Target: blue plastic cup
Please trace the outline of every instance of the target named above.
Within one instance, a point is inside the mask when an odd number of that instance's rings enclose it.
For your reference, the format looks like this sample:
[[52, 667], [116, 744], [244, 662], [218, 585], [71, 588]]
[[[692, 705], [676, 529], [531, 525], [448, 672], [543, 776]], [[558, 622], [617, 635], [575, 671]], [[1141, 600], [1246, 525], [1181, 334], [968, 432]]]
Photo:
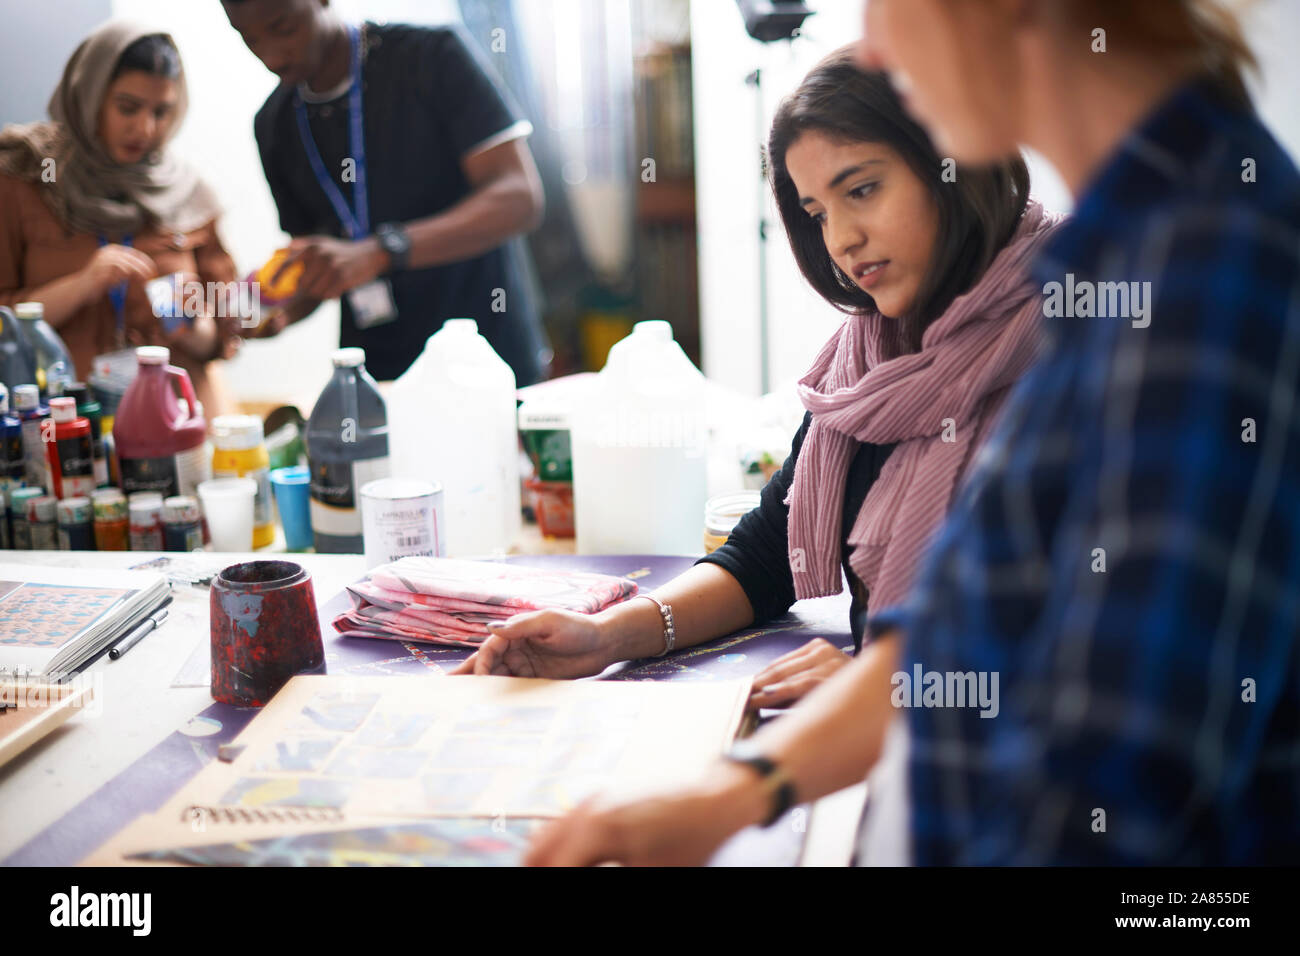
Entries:
[[288, 552], [299, 552], [309, 550], [313, 544], [309, 502], [310, 472], [306, 466], [293, 466], [271, 470], [270, 477]]

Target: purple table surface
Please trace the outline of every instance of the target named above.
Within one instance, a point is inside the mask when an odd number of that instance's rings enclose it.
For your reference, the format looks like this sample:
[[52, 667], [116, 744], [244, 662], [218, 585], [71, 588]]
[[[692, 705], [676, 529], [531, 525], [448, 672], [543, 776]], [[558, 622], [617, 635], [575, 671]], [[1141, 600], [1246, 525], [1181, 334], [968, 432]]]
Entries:
[[[233, 740], [260, 709], [214, 703], [0, 863], [5, 866], [62, 866], [75, 864], [141, 814], [154, 811], [217, 756], [218, 747]], [[600, 677], [612, 680], [717, 680], [756, 675], [771, 661], [819, 636], [852, 651], [847, 593], [800, 603], [781, 619], [660, 658], [614, 665]], [[377, 639], [339, 637], [330, 622], [351, 604], [346, 594], [341, 592], [319, 607], [328, 674], [358, 676], [413, 676], [444, 673], [469, 656], [468, 649]], [[769, 828], [747, 828], [722, 847], [712, 862], [716, 865], [792, 865], [798, 861], [807, 809], [800, 806]], [[689, 568], [696, 559], [676, 556], [591, 556], [545, 555], [513, 557], [503, 560], [533, 566], [589, 571], [633, 577], [642, 590], [652, 590]]]

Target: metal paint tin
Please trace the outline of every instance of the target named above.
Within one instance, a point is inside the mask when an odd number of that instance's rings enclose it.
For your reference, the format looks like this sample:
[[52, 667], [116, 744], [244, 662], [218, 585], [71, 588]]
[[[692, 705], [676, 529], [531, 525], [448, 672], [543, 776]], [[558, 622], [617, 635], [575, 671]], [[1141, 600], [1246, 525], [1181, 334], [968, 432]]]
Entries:
[[440, 484], [402, 478], [386, 478], [368, 482], [360, 489], [364, 548], [367, 570], [409, 556], [442, 556], [446, 555], [444, 493]]

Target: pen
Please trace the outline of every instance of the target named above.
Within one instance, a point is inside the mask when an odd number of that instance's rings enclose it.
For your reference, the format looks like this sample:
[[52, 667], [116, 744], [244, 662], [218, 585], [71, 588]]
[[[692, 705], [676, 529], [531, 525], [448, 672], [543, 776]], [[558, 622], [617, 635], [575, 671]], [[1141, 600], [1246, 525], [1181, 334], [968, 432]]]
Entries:
[[160, 625], [169, 614], [165, 607], [139, 625], [117, 644], [109, 650], [109, 657], [113, 660], [118, 659], [145, 636]]

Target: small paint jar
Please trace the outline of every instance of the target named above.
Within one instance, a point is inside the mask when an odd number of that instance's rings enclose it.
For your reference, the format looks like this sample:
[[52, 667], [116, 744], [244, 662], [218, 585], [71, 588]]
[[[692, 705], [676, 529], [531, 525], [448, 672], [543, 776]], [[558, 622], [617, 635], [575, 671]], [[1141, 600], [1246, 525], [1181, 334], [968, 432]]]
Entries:
[[128, 496], [130, 550], [135, 551], [164, 551], [163, 496], [157, 492], [139, 492]]
[[228, 566], [213, 580], [210, 591], [211, 664], [211, 694], [216, 701], [242, 706], [263, 706], [297, 673], [325, 673], [323, 643], [311, 577], [305, 569], [289, 561], [255, 561]]
[[271, 487], [269, 479], [270, 461], [264, 438], [263, 423], [258, 417], [249, 415], [229, 415], [215, 417], [212, 428], [214, 449], [212, 467], [213, 478], [244, 477], [255, 480], [257, 488], [254, 498], [254, 510], [252, 545], [256, 550], [273, 544], [275, 532], [271, 508], [272, 504]]
[[710, 554], [725, 544], [733, 529], [746, 514], [758, 507], [761, 501], [761, 492], [751, 490], [717, 496], [708, 500], [705, 510], [705, 524], [703, 541], [705, 553]]
[[164, 550], [171, 552], [183, 552], [201, 550], [203, 546], [203, 539], [201, 513], [197, 500], [191, 496], [174, 496], [166, 499], [163, 504]]
[[44, 495], [27, 501], [27, 518], [31, 531], [32, 550], [58, 550], [58, 544], [56, 516], [58, 499], [51, 496]]
[[90, 497], [77, 496], [61, 500], [57, 507], [59, 550], [87, 551], [95, 549], [93, 530], [93, 510]]
[[116, 489], [103, 489], [93, 493], [92, 502], [94, 522], [94, 535], [96, 549], [102, 551], [125, 551], [129, 549], [129, 534], [128, 503], [124, 494]]
[[44, 489], [35, 487], [22, 487], [13, 491], [11, 496], [12, 528], [13, 547], [17, 550], [32, 550], [32, 540], [28, 514], [28, 502], [37, 498], [44, 496]]

